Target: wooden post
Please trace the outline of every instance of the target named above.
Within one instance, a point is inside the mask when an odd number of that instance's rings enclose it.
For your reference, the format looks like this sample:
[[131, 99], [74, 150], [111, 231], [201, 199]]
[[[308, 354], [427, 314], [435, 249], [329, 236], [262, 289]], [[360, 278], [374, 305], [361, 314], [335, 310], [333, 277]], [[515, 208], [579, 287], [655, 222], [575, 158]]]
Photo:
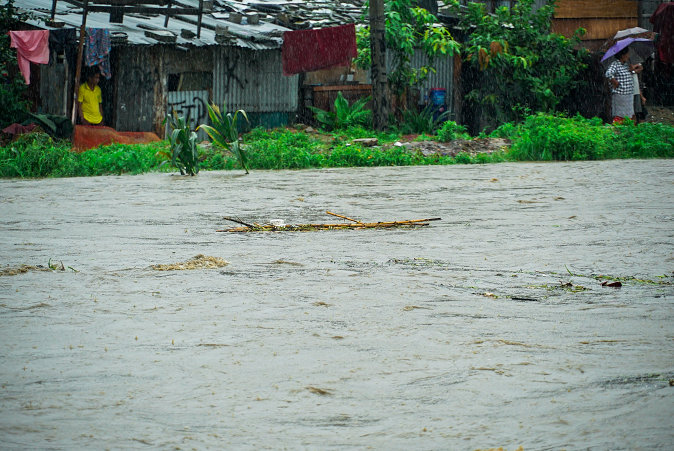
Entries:
[[166, 11], [166, 15], [164, 25], [165, 28], [167, 28], [169, 21], [170, 14], [171, 8], [173, 1], [171, 0], [169, 0], [168, 3]]
[[51, 21], [53, 21], [55, 20], [55, 16], [56, 10], [57, 0], [53, 0], [52, 2], [51, 17]]
[[[86, 24], [89, 0], [84, 0], [83, 11], [83, 18], [80, 30], [80, 37], [78, 47], [78, 53], [76, 67], [76, 71], [74, 87], [74, 96], [73, 94], [74, 101], [72, 109], [72, 119], [73, 125], [76, 125], [76, 115], [80, 82], [84, 42], [86, 35]], [[75, 127], [73, 127], [73, 132], [74, 134]]]
[[454, 116], [453, 120], [462, 125], [462, 111], [463, 89], [461, 82], [462, 78], [462, 60], [461, 53], [459, 52], [453, 56], [453, 112]]
[[201, 29], [202, 25], [203, 7], [203, 0], [199, 0], [198, 22], [197, 31], [197, 38], [200, 38]]
[[388, 124], [388, 91], [386, 67], [385, 21], [384, 3], [383, 0], [370, 0], [369, 9], [371, 50], [371, 73], [373, 97], [373, 124], [375, 129], [381, 131], [386, 129]]

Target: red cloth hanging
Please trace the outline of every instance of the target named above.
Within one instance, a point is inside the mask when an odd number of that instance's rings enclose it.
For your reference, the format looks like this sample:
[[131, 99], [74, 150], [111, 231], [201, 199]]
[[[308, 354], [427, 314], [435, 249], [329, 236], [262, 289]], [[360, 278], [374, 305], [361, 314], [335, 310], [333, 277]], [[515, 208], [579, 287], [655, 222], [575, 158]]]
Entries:
[[282, 55], [283, 75], [287, 76], [339, 66], [345, 66], [350, 64], [351, 59], [357, 57], [357, 50], [355, 28], [354, 24], [319, 29], [292, 31], [285, 32], [283, 38]]
[[17, 59], [18, 65], [27, 85], [30, 84], [30, 62], [38, 64], [49, 64], [49, 30], [33, 30], [31, 31], [10, 31], [11, 43], [11, 48], [17, 48]]
[[658, 43], [658, 53], [661, 61], [667, 64], [674, 64], [674, 2], [660, 4], [656, 10], [651, 16], [649, 20], [654, 26], [653, 28], [655, 32], [660, 33], [660, 37]]

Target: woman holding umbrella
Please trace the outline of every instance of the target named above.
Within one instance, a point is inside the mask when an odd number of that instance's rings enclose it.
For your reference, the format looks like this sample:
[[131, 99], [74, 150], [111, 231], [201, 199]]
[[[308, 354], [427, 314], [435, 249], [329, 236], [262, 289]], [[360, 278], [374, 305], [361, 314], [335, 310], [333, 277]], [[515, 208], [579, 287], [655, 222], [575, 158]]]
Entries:
[[629, 48], [625, 47], [615, 54], [616, 60], [609, 67], [605, 75], [609, 80], [612, 90], [612, 106], [613, 124], [621, 123], [626, 119], [634, 119], [634, 98], [633, 89], [634, 91], [632, 72], [630, 71], [628, 63], [629, 59]]

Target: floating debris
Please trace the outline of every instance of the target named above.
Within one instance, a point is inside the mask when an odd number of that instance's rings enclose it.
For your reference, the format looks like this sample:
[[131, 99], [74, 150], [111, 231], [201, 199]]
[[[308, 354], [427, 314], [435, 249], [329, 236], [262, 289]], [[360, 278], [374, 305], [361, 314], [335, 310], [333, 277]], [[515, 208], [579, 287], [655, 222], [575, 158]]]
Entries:
[[[485, 450], [480, 449], [474, 450], [477, 451], [508, 451], [502, 447], [498, 447], [500, 448], [495, 448], [483, 449]], [[515, 451], [524, 451], [524, 449], [521, 445], [518, 449], [514, 450]]]
[[69, 266], [65, 266], [62, 261], [58, 261], [58, 263], [53, 263], [50, 258], [47, 267], [40, 265], [22, 265], [14, 267], [6, 267], [0, 269], [0, 276], [9, 276], [21, 274], [26, 273], [32, 271], [45, 271], [49, 272], [58, 271], [65, 271], [68, 269], [74, 272], [79, 272], [73, 268]]
[[50, 271], [50, 269], [44, 267], [38, 266], [24, 265], [16, 267], [8, 267], [0, 269], [0, 276], [7, 276], [16, 275], [29, 272], [30, 271]]
[[217, 269], [228, 265], [230, 263], [221, 258], [209, 256], [205, 256], [201, 254], [198, 254], [190, 260], [181, 263], [165, 264], [152, 265], [151, 268], [159, 271], [182, 270], [207, 269]]
[[622, 287], [622, 283], [619, 281], [611, 282], [607, 281], [605, 281], [601, 283], [601, 286], [611, 287], [614, 288], [618, 288]]
[[432, 308], [427, 307], [423, 307], [414, 305], [408, 305], [410, 306], [406, 306], [401, 310], [406, 311], [411, 311], [415, 309], [426, 309], [430, 310]]
[[326, 395], [333, 395], [332, 390], [327, 389], [323, 389], [316, 387], [311, 386], [307, 386], [306, 389], [312, 393], [325, 396]]
[[428, 226], [430, 221], [437, 221], [442, 219], [439, 218], [422, 219], [368, 223], [364, 223], [360, 221], [330, 212], [328, 210], [327, 214], [352, 221], [351, 223], [323, 224], [290, 224], [276, 225], [272, 223], [268, 224], [249, 224], [237, 219], [226, 217], [222, 218], [245, 226], [229, 229], [217, 230], [217, 232], [258, 232], [287, 231], [291, 232], [302, 231], [332, 230], [345, 229], [357, 229], [402, 228], [412, 228]]

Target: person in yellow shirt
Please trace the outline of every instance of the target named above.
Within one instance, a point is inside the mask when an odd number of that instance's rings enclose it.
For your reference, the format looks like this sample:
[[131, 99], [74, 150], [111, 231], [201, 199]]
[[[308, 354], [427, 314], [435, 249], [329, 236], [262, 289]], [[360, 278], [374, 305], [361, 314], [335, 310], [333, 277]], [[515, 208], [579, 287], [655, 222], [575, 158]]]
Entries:
[[96, 70], [90, 72], [86, 83], [80, 85], [78, 97], [78, 115], [81, 123], [85, 125], [103, 125], [103, 115], [101, 90], [98, 84], [100, 80], [100, 73]]

